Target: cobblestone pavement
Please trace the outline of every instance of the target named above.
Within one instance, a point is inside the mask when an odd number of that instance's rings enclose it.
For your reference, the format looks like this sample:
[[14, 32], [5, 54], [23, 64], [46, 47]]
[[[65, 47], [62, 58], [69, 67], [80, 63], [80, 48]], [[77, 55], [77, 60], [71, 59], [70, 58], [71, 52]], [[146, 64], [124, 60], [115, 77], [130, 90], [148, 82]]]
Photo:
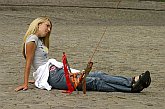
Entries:
[[[100, 109], [165, 109], [164, 101], [165, 99], [165, 69], [164, 65], [165, 61], [165, 21], [164, 23], [165, 16], [164, 3], [158, 2], [140, 2], [122, 1], [116, 10], [117, 2], [110, 2], [110, 0], [101, 0], [105, 2], [99, 2], [99, 0], [68, 0], [68, 3], [64, 0], [55, 0], [57, 1], [49, 0], [36, 0], [34, 1], [30, 0], [26, 2], [22, 0], [6, 2], [10, 0], [0, 0], [0, 17], [1, 21], [0, 36], [0, 51], [1, 55], [0, 62], [0, 108], [3, 109], [68, 109], [91, 109], [93, 108]], [[55, 58], [60, 61], [62, 57], [62, 53], [64, 50], [67, 54], [69, 63], [71, 67], [82, 70], [86, 65], [104, 30], [107, 26], [107, 31], [93, 59], [94, 65], [92, 71], [96, 71], [97, 70], [106, 72], [113, 75], [133, 76], [138, 75], [147, 70], [151, 71], [152, 82], [149, 88], [145, 89], [141, 93], [99, 92], [88, 92], [85, 96], [81, 92], [68, 95], [61, 93], [61, 90], [55, 90], [49, 91], [37, 89], [33, 84], [30, 84], [30, 89], [26, 91], [15, 92], [14, 88], [23, 82], [23, 73], [25, 62], [21, 53], [22, 40], [30, 22], [35, 18], [39, 16], [46, 16], [50, 16], [53, 23], [53, 27], [50, 44], [50, 50], [49, 54], [51, 58]], [[31, 72], [30, 78], [32, 78], [32, 74]]]

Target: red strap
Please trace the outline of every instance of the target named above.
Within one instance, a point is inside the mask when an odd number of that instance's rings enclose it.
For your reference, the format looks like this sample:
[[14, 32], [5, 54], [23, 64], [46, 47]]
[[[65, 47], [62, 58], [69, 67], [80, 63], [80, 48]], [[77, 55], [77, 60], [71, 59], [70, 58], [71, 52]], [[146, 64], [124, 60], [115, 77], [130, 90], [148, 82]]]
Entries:
[[66, 81], [66, 85], [67, 83], [68, 90], [65, 91], [65, 93], [67, 93], [71, 94], [74, 90], [73, 86], [72, 85], [69, 77], [71, 77], [69, 75], [67, 63], [67, 59], [65, 53], [63, 53], [63, 57], [62, 58], [64, 70]]

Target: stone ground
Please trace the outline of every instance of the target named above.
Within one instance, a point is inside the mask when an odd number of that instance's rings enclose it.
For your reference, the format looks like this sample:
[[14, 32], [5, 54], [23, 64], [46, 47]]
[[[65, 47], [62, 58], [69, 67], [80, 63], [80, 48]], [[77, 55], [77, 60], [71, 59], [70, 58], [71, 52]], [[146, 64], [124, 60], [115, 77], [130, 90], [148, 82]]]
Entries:
[[[165, 107], [164, 100], [165, 102], [165, 69], [164, 65], [165, 61], [165, 21], [164, 23], [165, 15], [165, 3], [159, 2], [137, 2], [137, 0], [131, 1], [122, 0], [117, 10], [116, 7], [118, 2], [108, 0], [104, 0], [104, 2], [99, 2], [99, 0], [60, 0], [55, 1], [51, 0], [36, 0], [34, 1], [30, 0], [26, 2], [22, 0], [10, 0], [0, 0], [0, 17], [1, 21], [0, 34], [0, 52], [1, 56], [0, 61], [0, 108], [3, 109], [68, 109], [91, 109], [93, 108], [100, 109], [164, 109]], [[49, 91], [37, 89], [33, 84], [30, 84], [30, 89], [26, 91], [15, 92], [14, 89], [23, 82], [23, 73], [25, 62], [22, 56], [21, 51], [23, 36], [32, 20], [39, 16], [45, 16], [45, 15], [50, 17], [53, 23], [53, 27], [50, 44], [50, 50], [49, 54], [51, 58], [55, 58], [60, 61], [62, 57], [62, 53], [64, 50], [67, 54], [71, 67], [82, 70], [86, 65], [102, 35], [103, 31], [107, 28], [105, 35], [102, 40], [93, 59], [94, 65], [92, 71], [103, 71], [113, 75], [133, 76], [138, 75], [147, 70], [151, 71], [152, 82], [149, 88], [143, 90], [142, 93], [100, 92], [93, 92], [91, 91], [84, 95], [80, 92], [69, 95], [61, 93], [61, 90], [55, 90]], [[34, 71], [32, 68], [30, 78], [32, 78], [32, 72]]]

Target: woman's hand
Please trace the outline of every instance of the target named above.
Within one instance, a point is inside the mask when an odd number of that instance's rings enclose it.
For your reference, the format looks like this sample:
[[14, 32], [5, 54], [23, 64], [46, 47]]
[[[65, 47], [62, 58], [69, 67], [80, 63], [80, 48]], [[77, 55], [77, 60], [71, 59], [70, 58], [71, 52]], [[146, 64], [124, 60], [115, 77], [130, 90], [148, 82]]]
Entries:
[[29, 80], [28, 83], [34, 84], [36, 82], [33, 80]]
[[15, 90], [15, 91], [26, 90], [28, 89], [28, 85], [20, 85], [22, 86], [18, 86]]
[[28, 81], [31, 67], [31, 63], [32, 63], [35, 52], [36, 47], [35, 42], [28, 42], [26, 45], [26, 62], [24, 74], [24, 84], [20, 86], [18, 86], [15, 90], [15, 91], [26, 90], [28, 89], [28, 82], [33, 83], [35, 82], [33, 81]]

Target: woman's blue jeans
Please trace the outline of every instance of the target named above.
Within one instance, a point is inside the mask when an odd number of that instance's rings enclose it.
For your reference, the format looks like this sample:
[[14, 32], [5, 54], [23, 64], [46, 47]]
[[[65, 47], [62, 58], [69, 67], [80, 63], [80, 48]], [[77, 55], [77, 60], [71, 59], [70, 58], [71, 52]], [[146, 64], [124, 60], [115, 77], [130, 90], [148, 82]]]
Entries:
[[[88, 76], [86, 78], [86, 89], [91, 91], [95, 91], [110, 92], [131, 92], [132, 82], [132, 78], [120, 76], [112, 76], [102, 72], [90, 72]], [[67, 88], [65, 76], [64, 71], [63, 69], [59, 69], [54, 66], [55, 67], [54, 70], [51, 70], [49, 75], [48, 82], [53, 88], [58, 89], [67, 90]], [[82, 90], [82, 88], [80, 87], [78, 87], [78, 90]]]
[[125, 77], [121, 76], [115, 76], [109, 75], [103, 72], [90, 72], [87, 78], [86, 79], [87, 90], [99, 91], [110, 92], [131, 92], [132, 84], [132, 78]]

